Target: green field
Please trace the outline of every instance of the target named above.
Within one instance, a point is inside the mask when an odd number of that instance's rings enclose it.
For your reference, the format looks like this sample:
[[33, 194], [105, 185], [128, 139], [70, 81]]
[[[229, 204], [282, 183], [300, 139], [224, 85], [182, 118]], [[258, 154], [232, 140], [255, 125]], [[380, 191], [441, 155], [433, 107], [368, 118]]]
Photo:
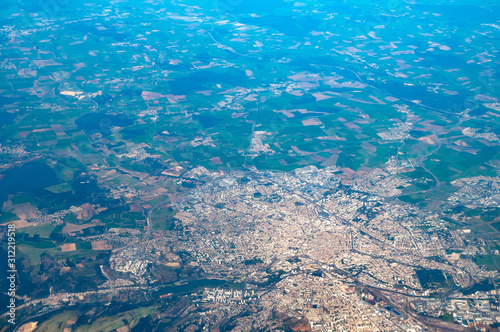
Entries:
[[25, 227], [16, 231], [20, 234], [23, 233], [27, 233], [31, 237], [32, 237], [37, 234], [38, 234], [40, 238], [50, 239], [50, 233], [54, 230], [55, 226], [51, 224], [44, 224], [42, 225]]
[[[476, 255], [473, 260], [477, 265], [481, 266], [485, 266], [488, 270], [492, 271], [496, 271], [497, 270], [493, 260], [490, 255]], [[500, 267], [500, 256], [495, 256], [494, 254], [494, 259], [497, 265]]]
[[19, 219], [16, 214], [10, 212], [2, 211], [0, 213], [0, 224], [8, 223], [9, 222], [19, 220]]
[[38, 271], [37, 267], [41, 266], [40, 265], [40, 257], [43, 253], [47, 253], [53, 255], [59, 250], [55, 248], [36, 248], [35, 246], [23, 244], [18, 244], [16, 247], [20, 254], [18, 257], [19, 258], [27, 257], [29, 261], [31, 266], [36, 269], [30, 274], [35, 275]]
[[139, 308], [129, 311], [112, 316], [106, 317], [102, 317], [97, 319], [90, 325], [83, 325], [78, 327], [73, 331], [78, 332], [95, 332], [93, 331], [109, 332], [126, 325], [132, 328], [139, 323], [140, 318], [146, 317], [150, 315], [156, 311], [156, 306], [151, 306], [149, 307]]
[[63, 332], [66, 326], [67, 321], [73, 318], [77, 318], [77, 311], [66, 311], [62, 313], [55, 316], [39, 325], [39, 327], [35, 330], [38, 332]]

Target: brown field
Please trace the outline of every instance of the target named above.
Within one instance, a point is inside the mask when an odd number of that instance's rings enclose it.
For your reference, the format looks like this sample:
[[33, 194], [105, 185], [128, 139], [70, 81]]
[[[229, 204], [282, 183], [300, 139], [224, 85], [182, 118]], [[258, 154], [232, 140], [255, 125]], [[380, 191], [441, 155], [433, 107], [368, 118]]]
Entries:
[[110, 244], [107, 244], [105, 241], [101, 240], [102, 241], [97, 241], [91, 242], [92, 248], [92, 250], [110, 250], [114, 247]]
[[18, 330], [20, 332], [30, 332], [35, 330], [37, 326], [37, 322], [30, 322], [21, 326]]
[[437, 145], [437, 144], [433, 135], [427, 135], [429, 136], [425, 136], [417, 139], [420, 140], [418, 141], [424, 142], [430, 145]]
[[61, 246], [61, 251], [65, 252], [70, 251], [75, 251], [76, 249], [76, 244], [74, 243], [66, 243]]
[[319, 125], [323, 125], [323, 124], [319, 119], [315, 118], [310, 118], [312, 119], [307, 119], [302, 121], [302, 124], [305, 126]]
[[86, 228], [93, 227], [98, 225], [102, 225], [103, 224], [92, 223], [84, 224], [80, 225], [67, 223], [63, 228], [62, 233], [72, 233], [79, 232], [84, 229]]

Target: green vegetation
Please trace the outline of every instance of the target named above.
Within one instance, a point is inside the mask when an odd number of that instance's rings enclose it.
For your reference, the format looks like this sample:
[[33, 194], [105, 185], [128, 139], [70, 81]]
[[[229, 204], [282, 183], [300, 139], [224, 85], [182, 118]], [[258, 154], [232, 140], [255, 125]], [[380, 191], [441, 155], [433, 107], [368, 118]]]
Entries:
[[425, 196], [421, 194], [413, 194], [409, 195], [403, 195], [399, 197], [400, 200], [406, 202], [415, 204], [420, 203], [425, 201]]
[[496, 223], [492, 223], [491, 226], [493, 227], [498, 231], [500, 231], [500, 222], [494, 222]]
[[494, 227], [493, 229], [489, 224], [480, 223], [482, 224], [478, 224], [469, 226], [469, 228], [477, 232], [486, 233], [488, 233], [494, 231]]
[[73, 331], [78, 332], [90, 332], [94, 331], [109, 332], [117, 329], [123, 326], [128, 326], [132, 328], [138, 324], [141, 318], [146, 317], [150, 315], [156, 311], [156, 306], [151, 306], [136, 309], [111, 316], [98, 318], [90, 325], [85, 325], [79, 326]]
[[32, 196], [23, 194], [19, 195], [17, 195], [12, 197], [11, 200], [12, 204], [14, 204], [31, 203], [33, 202], [33, 200]]
[[55, 316], [39, 325], [39, 327], [35, 330], [38, 332], [63, 332], [67, 326], [67, 322], [72, 319], [76, 320], [77, 316], [77, 311], [66, 311], [62, 313]]
[[484, 292], [488, 291], [493, 290], [495, 289], [495, 285], [489, 280], [486, 279], [474, 284], [474, 286], [468, 289], [463, 290], [464, 295], [468, 296], [469, 295], [473, 294], [476, 292]]
[[18, 230], [19, 237], [20, 235], [21, 237], [23, 233], [28, 234], [30, 238], [36, 235], [37, 235], [41, 238], [49, 239], [50, 237], [51, 232], [55, 229], [55, 226], [51, 224], [41, 224], [43, 225], [25, 227]]
[[[474, 255], [473, 260], [477, 265], [481, 266], [485, 266], [488, 270], [492, 271], [496, 271], [497, 270], [494, 262], [491, 256], [489, 255]], [[493, 258], [494, 257], [496, 263], [500, 268], [500, 256], [495, 256], [494, 254]]]
[[[66, 192], [71, 191], [71, 186], [69, 183], [65, 182], [66, 183], [63, 183], [55, 185], [45, 188], [47, 190], [51, 192], [56, 194]], [[72, 170], [69, 170], [69, 174], [65, 174], [63, 175], [63, 179], [71, 179], [73, 175], [74, 171], [73, 173]]]
[[35, 237], [36, 238], [26, 238], [26, 237], [16, 243], [20, 245], [25, 245], [35, 247], [33, 248], [46, 249], [55, 248], [56, 246], [53, 241], [41, 239], [43, 240], [41, 240]]
[[498, 217], [500, 217], [500, 208], [477, 208], [473, 209], [462, 205], [460, 205], [454, 208], [455, 213], [456, 212], [462, 212], [466, 217], [470, 217], [477, 218], [487, 223], [492, 221]]
[[424, 289], [435, 288], [446, 287], [447, 285], [445, 276], [441, 270], [424, 269], [415, 270], [420, 283]]
[[19, 220], [19, 219], [16, 214], [9, 212], [4, 211], [0, 211], [0, 224], [6, 223], [14, 221]]
[[169, 285], [161, 288], [157, 291], [153, 293], [154, 298], [159, 296], [172, 293], [173, 294], [178, 294], [191, 293], [197, 289], [205, 287], [212, 288], [218, 287], [222, 287], [227, 284], [227, 285], [231, 284], [223, 280], [215, 279], [200, 279], [196, 280], [187, 281], [181, 285]]
[[[241, 282], [236, 270], [213, 271], [204, 266], [201, 250], [214, 262], [236, 255], [243, 269], [269, 289], [288, 273], [269, 269], [266, 282], [259, 268], [276, 253], [255, 252], [275, 245], [276, 251], [305, 258], [304, 249], [346, 243], [363, 255], [378, 241], [386, 242], [374, 256], [391, 261], [388, 257], [404, 246], [435, 248], [435, 233], [443, 250], [480, 248], [479, 253], [499, 246], [500, 208], [449, 208], [451, 194], [462, 190], [451, 185], [452, 180], [476, 176], [498, 176], [500, 149], [498, 50], [497, 6], [464, 1], [425, 3], [409, 1], [388, 10], [367, 1], [338, 2], [318, 1], [293, 6], [287, 1], [242, 2], [229, 11], [215, 9], [220, 1], [129, 2], [115, 1], [77, 3], [63, 0], [50, 15], [31, 7], [31, 2], [9, 0], [1, 7], [7, 23], [1, 28], [0, 133], [1, 150], [0, 199], [0, 224], [26, 217], [40, 226], [25, 227], [25, 219], [17, 223], [16, 234], [20, 289], [36, 298], [49, 292], [95, 290], [108, 277], [99, 267], [120, 270], [121, 259], [109, 266], [110, 250], [92, 250], [92, 242], [111, 228], [139, 229], [138, 235], [105, 235], [127, 260], [149, 260], [143, 278], [160, 280], [143, 292], [131, 286], [117, 288], [109, 305], [109, 294], [90, 295], [86, 302], [102, 303], [91, 321], [81, 319], [78, 331], [111, 331], [124, 326], [132, 327], [156, 310], [150, 303], [160, 304], [162, 320], [155, 328], [167, 330], [161, 323], [181, 318], [190, 311], [173, 310], [171, 301], [188, 296], [159, 297], [166, 294], [183, 295], [207, 287], [244, 287], [220, 279], [201, 279], [209, 269], [211, 278], [230, 276]], [[276, 186], [264, 183], [266, 174], [253, 169], [288, 172], [307, 166], [332, 167], [337, 177], [307, 175]], [[455, 290], [451, 275], [440, 270], [418, 269], [417, 276], [424, 288]], [[231, 192], [219, 179], [240, 175], [263, 182], [243, 192]], [[77, 312], [69, 311], [54, 315], [38, 330], [59, 332]], [[363, 271], [374, 282], [379, 276], [357, 260], [343, 263], [353, 280]], [[494, 271], [500, 256], [478, 255], [472, 258], [479, 265]], [[372, 33], [360, 30], [362, 23], [378, 16], [391, 23], [375, 22]], [[124, 311], [119, 303], [141, 303], [147, 297], [148, 307]], [[43, 223], [48, 219], [74, 209], [57, 226]], [[493, 197], [498, 194], [497, 185], [480, 192], [481, 186], [469, 190]], [[242, 259], [239, 245], [247, 245], [255, 253]], [[477, 280], [474, 270], [458, 262], [455, 271], [464, 270]], [[197, 165], [211, 170], [213, 176], [195, 175]], [[126, 278], [127, 274], [109, 271], [109, 279]], [[427, 258], [451, 267], [442, 255]], [[163, 171], [182, 166], [180, 177]], [[27, 318], [45, 308], [27, 307]], [[227, 331], [232, 325], [227, 322], [211, 325]], [[401, 194], [383, 192], [395, 183]], [[296, 316], [285, 326], [298, 331]], [[327, 276], [314, 268], [309, 273], [319, 278]], [[274, 241], [286, 232], [296, 238]], [[280, 181], [284, 174], [275, 172], [270, 181]], [[302, 265], [297, 257], [289, 260], [294, 268]], [[350, 220], [334, 220], [336, 211]], [[145, 230], [150, 215], [153, 233]], [[210, 200], [222, 200], [213, 211]], [[408, 291], [409, 285], [399, 284], [399, 290]], [[287, 229], [290, 217], [297, 223]], [[448, 232], [468, 228], [471, 232]], [[412, 266], [409, 256], [401, 259]], [[194, 223], [186, 221], [193, 212]], [[386, 271], [399, 273], [398, 267]]]
[[174, 216], [178, 212], [170, 207], [160, 207], [152, 211], [151, 215], [151, 219], [153, 226], [153, 230], [174, 230], [177, 220]]
[[254, 259], [246, 260], [245, 259], [244, 264], [247, 265], [251, 265], [262, 264], [263, 262], [262, 260], [257, 258], [252, 258]]
[[77, 242], [76, 247], [77, 249], [84, 250], [92, 250], [92, 246], [91, 242]]
[[16, 247], [19, 253], [18, 258], [22, 258], [24, 257], [28, 258], [30, 265], [36, 269], [32, 272], [32, 276], [38, 273], [38, 268], [40, 265], [40, 256], [44, 253], [54, 254], [57, 252], [55, 248], [37, 248], [36, 246], [25, 244], [18, 244]]

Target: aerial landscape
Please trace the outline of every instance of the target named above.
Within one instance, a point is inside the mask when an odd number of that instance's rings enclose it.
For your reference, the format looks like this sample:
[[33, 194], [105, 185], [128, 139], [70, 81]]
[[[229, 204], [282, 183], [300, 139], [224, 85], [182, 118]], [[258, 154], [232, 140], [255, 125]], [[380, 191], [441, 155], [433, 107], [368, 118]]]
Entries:
[[0, 19], [0, 332], [180, 331], [499, 331], [500, 319], [500, 2], [490, 0], [320, 0], [131, 0], [77, 1], [61, 0], [1, 0]]

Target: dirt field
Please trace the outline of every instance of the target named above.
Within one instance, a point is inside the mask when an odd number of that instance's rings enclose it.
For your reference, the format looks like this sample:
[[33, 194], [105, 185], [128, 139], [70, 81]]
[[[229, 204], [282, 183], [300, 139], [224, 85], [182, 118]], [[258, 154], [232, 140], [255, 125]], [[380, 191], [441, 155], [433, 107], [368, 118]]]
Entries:
[[63, 227], [62, 233], [70, 233], [79, 232], [84, 229], [86, 228], [93, 227], [98, 225], [102, 225], [103, 224], [89, 223], [80, 225], [68, 223]]
[[66, 243], [61, 246], [61, 251], [65, 252], [70, 251], [75, 251], [76, 249], [76, 244], [74, 243]]
[[92, 245], [92, 249], [95, 250], [110, 250], [114, 247], [110, 244], [108, 244], [104, 241], [95, 241], [91, 243]]

